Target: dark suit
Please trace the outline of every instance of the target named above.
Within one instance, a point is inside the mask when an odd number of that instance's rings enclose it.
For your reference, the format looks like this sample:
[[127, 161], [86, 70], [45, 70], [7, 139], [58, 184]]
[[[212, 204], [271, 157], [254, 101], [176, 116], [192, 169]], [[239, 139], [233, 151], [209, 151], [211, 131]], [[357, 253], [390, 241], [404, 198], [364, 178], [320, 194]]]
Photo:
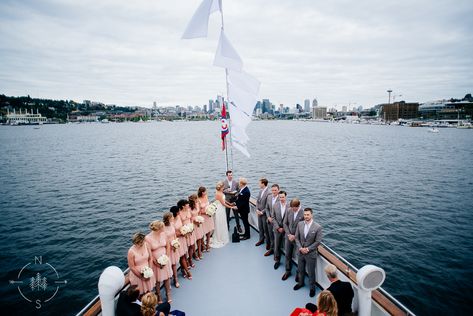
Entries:
[[250, 211], [249, 202], [251, 194], [249, 188], [245, 186], [238, 194], [237, 198], [236, 203], [237, 208], [244, 225], [245, 230], [244, 237], [250, 238], [250, 227], [248, 219], [248, 216]]
[[295, 240], [291, 242], [288, 238], [288, 234], [295, 235], [298, 223], [303, 220], [303, 210], [301, 206], [296, 214], [295, 219], [294, 218], [294, 212], [290, 209], [285, 218], [283, 226], [285, 231], [285, 252], [286, 260], [285, 264], [286, 272], [291, 272], [292, 266], [292, 259], [296, 250], [296, 244]]
[[[309, 275], [310, 283], [310, 288], [315, 290], [316, 282], [315, 274], [317, 255], [317, 249], [322, 239], [322, 228], [317, 222], [313, 221], [309, 228], [308, 232], [306, 237], [304, 234], [305, 220], [298, 223], [295, 236], [296, 236], [296, 243], [298, 251], [298, 263], [299, 285], [303, 285], [304, 283], [305, 270], [307, 265], [307, 271]], [[308, 248], [310, 251], [306, 254], [302, 254], [299, 250], [301, 248]]]
[[331, 285], [327, 288], [333, 295], [337, 303], [338, 309], [338, 315], [341, 316], [347, 313], [351, 313], [352, 311], [351, 307], [354, 294], [351, 284], [348, 282], [343, 282], [339, 280], [331, 283]]

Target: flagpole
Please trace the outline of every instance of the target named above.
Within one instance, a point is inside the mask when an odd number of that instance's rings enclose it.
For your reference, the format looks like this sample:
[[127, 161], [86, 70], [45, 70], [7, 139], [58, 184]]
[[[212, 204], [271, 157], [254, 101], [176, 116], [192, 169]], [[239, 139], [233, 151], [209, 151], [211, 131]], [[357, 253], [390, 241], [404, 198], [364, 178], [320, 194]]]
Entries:
[[[231, 136], [232, 138], [231, 127], [231, 115], [230, 113], [230, 117], [228, 120], [228, 127], [229, 131], [230, 143], [231, 149], [230, 147], [231, 157], [231, 163], [232, 169], [231, 169], [233, 172], [233, 154]], [[229, 87], [228, 74], [228, 70], [229, 69], [225, 68], [226, 88], [227, 101], [228, 105], [230, 103], [229, 98]], [[222, 33], [224, 30], [224, 20], [223, 13], [222, 0], [219, 0], [219, 5], [221, 13], [221, 27]], [[226, 149], [227, 161], [227, 170], [231, 170], [229, 169], [228, 168], [228, 158], [227, 149], [228, 145], [224, 148]], [[227, 108], [229, 111], [229, 106]], [[226, 139], [225, 137], [225, 141], [226, 143]]]

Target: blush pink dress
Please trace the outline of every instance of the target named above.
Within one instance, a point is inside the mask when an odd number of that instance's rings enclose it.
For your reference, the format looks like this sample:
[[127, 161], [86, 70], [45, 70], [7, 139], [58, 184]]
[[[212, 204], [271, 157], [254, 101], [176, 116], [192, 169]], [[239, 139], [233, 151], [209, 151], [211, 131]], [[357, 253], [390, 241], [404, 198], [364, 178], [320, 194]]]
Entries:
[[[148, 247], [146, 243], [144, 243], [140, 250], [134, 245], [127, 251], [133, 254], [134, 263], [138, 271], [147, 266], [149, 266], [149, 256]], [[143, 280], [137, 276], [130, 270], [129, 276], [130, 284], [137, 285], [141, 295], [150, 291], [154, 288], [156, 282], [155, 275], [151, 276], [148, 280]]]
[[[180, 246], [178, 249], [179, 257], [181, 257], [188, 253], [188, 246], [185, 237], [181, 235], [181, 236], [178, 237], [180, 245]], [[174, 218], [174, 226], [176, 234], [177, 236], [177, 233], [183, 225], [181, 219], [180, 215], [179, 215], [175, 217]]]
[[[172, 223], [168, 226], [165, 226], [164, 229], [166, 235], [167, 241], [170, 245], [172, 241], [173, 240], [177, 238], [175, 232], [174, 226]], [[179, 254], [177, 249], [175, 250], [171, 245], [170, 249], [171, 249], [169, 256], [171, 260], [171, 264], [174, 265], [179, 261]]]
[[[192, 214], [190, 210], [188, 211], [181, 211], [180, 214], [183, 225], [186, 225], [192, 222]], [[186, 237], [186, 241], [188, 246], [190, 246], [194, 245], [196, 240], [195, 233], [195, 228], [194, 226], [194, 230], [191, 234], [187, 234]]]
[[203, 201], [200, 199], [198, 199], [199, 206], [200, 208], [201, 216], [204, 217], [204, 221], [203, 228], [204, 234], [206, 234], [214, 230], [214, 222], [213, 218], [212, 218], [206, 214], [205, 215], [206, 208], [207, 208], [209, 204], [208, 200]]
[[191, 210], [192, 217], [191, 218], [191, 219], [194, 224], [194, 229], [195, 227], [194, 233], [195, 231], [195, 236], [196, 240], [198, 240], [202, 239], [204, 235], [203, 224], [202, 222], [199, 227], [198, 223], [195, 222], [196, 217], [199, 216], [199, 209], [197, 208], [193, 209], [195, 210]]
[[158, 282], [162, 282], [171, 278], [173, 274], [171, 264], [170, 262], [162, 268], [157, 264], [156, 260], [162, 255], [167, 255], [166, 250], [167, 240], [165, 232], [158, 233], [154, 232], [150, 232], [145, 239], [149, 246], [153, 257], [152, 264], [152, 268]]

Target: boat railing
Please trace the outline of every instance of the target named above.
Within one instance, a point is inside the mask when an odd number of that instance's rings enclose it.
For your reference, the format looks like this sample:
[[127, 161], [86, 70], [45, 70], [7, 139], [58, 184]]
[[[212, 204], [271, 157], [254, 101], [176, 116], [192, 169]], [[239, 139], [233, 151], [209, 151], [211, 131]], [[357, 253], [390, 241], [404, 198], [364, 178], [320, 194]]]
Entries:
[[[359, 269], [356, 267], [323, 242], [322, 241], [318, 248], [319, 257], [318, 262], [323, 259], [328, 263], [334, 264], [343, 275], [345, 278], [356, 286], [358, 286], [356, 275]], [[372, 292], [372, 299], [385, 311], [392, 315], [399, 315], [416, 316], [412, 311], [381, 287], [380, 287]], [[256, 203], [256, 199], [252, 198], [250, 200], [250, 225], [257, 231], [259, 231], [257, 227]], [[323, 275], [323, 269], [319, 269], [320, 265], [317, 265], [317, 276]], [[297, 261], [295, 255], [292, 259], [293, 263], [297, 266]], [[319, 282], [318, 285], [322, 290], [324, 288]], [[284, 254], [284, 246], [282, 246], [282, 251]]]

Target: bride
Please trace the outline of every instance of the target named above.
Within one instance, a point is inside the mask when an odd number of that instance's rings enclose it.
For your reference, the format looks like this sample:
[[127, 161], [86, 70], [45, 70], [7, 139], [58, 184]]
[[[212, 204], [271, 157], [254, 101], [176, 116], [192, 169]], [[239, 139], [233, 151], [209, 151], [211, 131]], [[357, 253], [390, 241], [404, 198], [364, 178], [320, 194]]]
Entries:
[[213, 235], [211, 239], [211, 248], [219, 248], [225, 246], [229, 241], [229, 234], [226, 217], [226, 208], [233, 208], [233, 205], [229, 204], [225, 199], [224, 192], [223, 194], [224, 185], [221, 181], [217, 183], [216, 188], [215, 198], [217, 205], [217, 209], [214, 216], [215, 228]]

